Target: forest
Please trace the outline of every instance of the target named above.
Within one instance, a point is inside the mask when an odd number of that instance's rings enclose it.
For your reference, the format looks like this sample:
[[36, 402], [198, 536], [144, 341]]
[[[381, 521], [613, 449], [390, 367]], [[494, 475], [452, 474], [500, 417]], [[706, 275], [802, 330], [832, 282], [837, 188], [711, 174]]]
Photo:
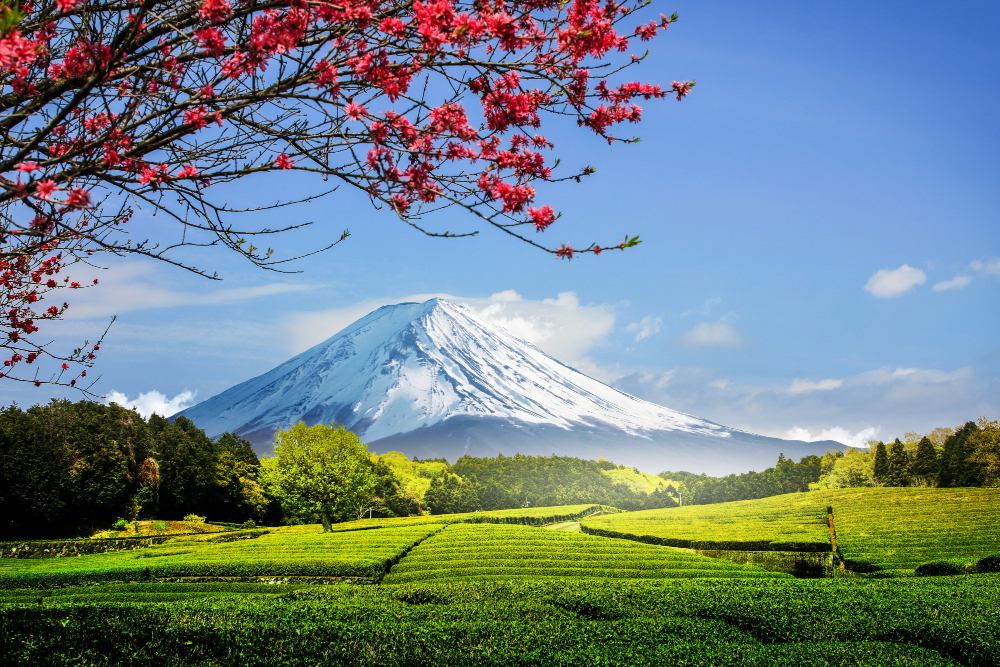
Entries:
[[[0, 540], [89, 536], [118, 522], [146, 519], [177, 519], [196, 514], [216, 523], [254, 523], [260, 525], [293, 525], [320, 521], [315, 510], [282, 493], [262, 472], [261, 461], [247, 441], [229, 432], [213, 440], [183, 416], [171, 422], [154, 414], [147, 420], [131, 409], [87, 401], [56, 400], [24, 410], [14, 404], [0, 411]], [[359, 502], [333, 510], [332, 521], [341, 522], [365, 516], [392, 517], [595, 503], [631, 511], [762, 498], [788, 493], [851, 487], [906, 486], [996, 486], [1000, 480], [1000, 427], [982, 418], [956, 429], [939, 429], [926, 436], [911, 433], [887, 446], [877, 441], [867, 451], [848, 449], [793, 461], [781, 455], [774, 468], [718, 478], [681, 471], [650, 474], [600, 458], [597, 462], [570, 457], [500, 456], [493, 458], [462, 457], [452, 465], [444, 459], [420, 460], [396, 452], [364, 454], [366, 494]]]

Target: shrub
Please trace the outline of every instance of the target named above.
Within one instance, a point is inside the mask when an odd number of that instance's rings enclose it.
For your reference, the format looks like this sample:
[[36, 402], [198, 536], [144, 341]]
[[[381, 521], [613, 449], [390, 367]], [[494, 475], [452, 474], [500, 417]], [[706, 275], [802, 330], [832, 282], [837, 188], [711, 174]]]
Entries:
[[917, 576], [951, 576], [964, 573], [964, 569], [952, 562], [944, 560], [937, 560], [924, 563], [915, 568], [914, 573]]
[[256, 528], [256, 524], [253, 519], [249, 519], [238, 526], [239, 529], [252, 529]]
[[128, 520], [124, 518], [119, 518], [112, 526], [112, 530], [117, 531], [125, 530], [129, 524]]
[[191, 528], [195, 528], [205, 523], [206, 517], [197, 515], [192, 513], [185, 515], [183, 520], [188, 523]]
[[1000, 572], [1000, 554], [995, 554], [980, 559], [972, 566], [971, 571], [975, 573], [983, 573]]
[[167, 529], [167, 525], [166, 521], [153, 521], [153, 527], [154, 531], [157, 535], [161, 535], [165, 533]]

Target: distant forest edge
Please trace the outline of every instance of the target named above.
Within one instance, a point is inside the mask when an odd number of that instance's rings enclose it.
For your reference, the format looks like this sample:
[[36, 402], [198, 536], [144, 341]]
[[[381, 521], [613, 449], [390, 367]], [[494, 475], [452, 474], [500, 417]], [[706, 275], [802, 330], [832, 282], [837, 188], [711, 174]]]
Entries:
[[[193, 514], [212, 522], [287, 525], [319, 522], [312, 512], [280, 499], [264, 482], [259, 458], [246, 440], [228, 433], [212, 440], [183, 416], [171, 423], [155, 414], [146, 421], [136, 412], [117, 405], [57, 400], [24, 411], [14, 404], [0, 411], [0, 540], [90, 536], [114, 525], [120, 530], [137, 520], [175, 520]], [[445, 459], [411, 460], [397, 452], [371, 454], [367, 463], [375, 480], [371, 501], [333, 517], [338, 522], [370, 516], [390, 517], [598, 503], [630, 511], [763, 498], [787, 493], [864, 486], [997, 486], [1000, 482], [1000, 423], [983, 418], [956, 429], [939, 428], [925, 436], [909, 433], [889, 446], [874, 442], [869, 450], [830, 451], [824, 456], [807, 456], [796, 462], [780, 456], [774, 468], [718, 478], [684, 471], [650, 474], [603, 459], [594, 461], [562, 456], [463, 457], [451, 465]]]

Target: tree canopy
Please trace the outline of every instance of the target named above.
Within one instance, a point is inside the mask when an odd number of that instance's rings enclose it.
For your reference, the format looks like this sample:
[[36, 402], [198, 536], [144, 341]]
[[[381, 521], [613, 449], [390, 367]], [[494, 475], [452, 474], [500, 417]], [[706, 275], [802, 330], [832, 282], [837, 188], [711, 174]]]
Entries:
[[289, 429], [275, 433], [274, 457], [263, 457], [261, 462], [263, 483], [270, 493], [290, 504], [317, 513], [321, 518], [325, 532], [330, 532], [333, 519], [373, 502], [376, 479], [366, 446], [357, 435], [342, 426], [336, 427], [324, 425], [306, 426], [304, 422], [299, 422]]

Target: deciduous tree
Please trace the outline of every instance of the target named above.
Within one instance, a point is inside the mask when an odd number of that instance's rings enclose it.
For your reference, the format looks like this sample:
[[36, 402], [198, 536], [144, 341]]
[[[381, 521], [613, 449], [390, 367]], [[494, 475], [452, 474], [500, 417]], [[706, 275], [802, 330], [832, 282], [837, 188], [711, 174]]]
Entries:
[[342, 426], [337, 427], [322, 425], [307, 427], [303, 421], [286, 430], [275, 433], [274, 457], [263, 457], [261, 478], [264, 486], [272, 495], [317, 513], [322, 520], [324, 532], [331, 532], [333, 518], [346, 513], [363, 502], [371, 502], [376, 481], [365, 444], [357, 436]]
[[970, 460], [980, 467], [980, 477], [982, 486], [1000, 486], [1000, 420], [989, 421], [985, 416], [978, 420], [978, 430], [969, 436], [969, 444], [974, 447]]

